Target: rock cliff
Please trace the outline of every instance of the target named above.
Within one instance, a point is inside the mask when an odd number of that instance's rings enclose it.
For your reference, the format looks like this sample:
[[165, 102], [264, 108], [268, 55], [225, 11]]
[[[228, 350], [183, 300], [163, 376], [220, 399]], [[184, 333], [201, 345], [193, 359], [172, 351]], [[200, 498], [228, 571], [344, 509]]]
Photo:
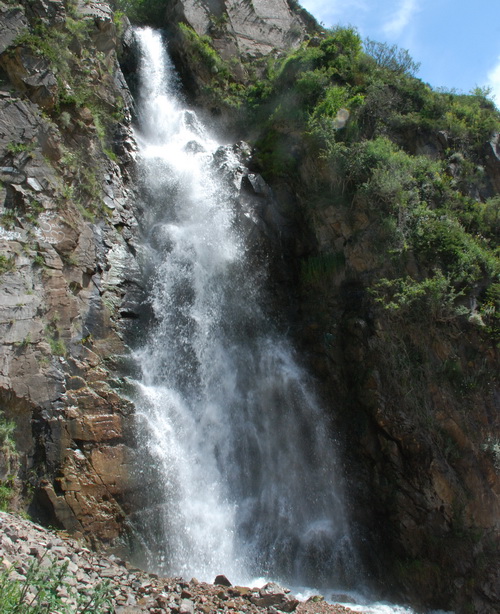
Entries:
[[0, 223], [1, 272], [0, 277], [0, 407], [3, 418], [16, 422], [15, 438], [20, 456], [20, 492], [34, 516], [104, 543], [117, 537], [125, 515], [120, 502], [130, 485], [127, 469], [129, 450], [123, 441], [131, 409], [113, 389], [111, 357], [124, 353], [127, 322], [137, 315], [137, 300], [141, 291], [136, 260], [134, 190], [131, 180], [134, 146], [130, 128], [130, 97], [117, 62], [118, 34], [109, 6], [99, 2], [76, 4], [42, 0], [35, 2], [0, 4]]
[[300, 13], [292, 11], [287, 0], [257, 0], [250, 2], [238, 2], [230, 0], [219, 0], [204, 2], [198, 2], [194, 0], [168, 2], [167, 15], [167, 23], [185, 22], [191, 26], [198, 35], [211, 35], [214, 46], [226, 60], [236, 57], [242, 60], [245, 56], [256, 57], [266, 55], [274, 51], [280, 51], [298, 46], [305, 33], [305, 21]]

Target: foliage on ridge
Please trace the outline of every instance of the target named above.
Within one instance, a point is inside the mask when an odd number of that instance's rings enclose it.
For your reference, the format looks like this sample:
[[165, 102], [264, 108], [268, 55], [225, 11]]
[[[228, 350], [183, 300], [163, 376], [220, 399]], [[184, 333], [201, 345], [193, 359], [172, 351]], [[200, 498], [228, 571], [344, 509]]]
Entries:
[[[316, 177], [307, 186], [307, 200], [312, 208], [333, 202], [363, 206], [379, 227], [381, 268], [388, 277], [374, 282], [372, 291], [376, 301], [388, 311], [399, 311], [413, 317], [452, 317], [474, 316], [473, 321], [497, 340], [500, 334], [500, 304], [497, 299], [500, 277], [500, 199], [491, 185], [484, 167], [486, 146], [494, 134], [500, 130], [500, 115], [485, 91], [477, 89], [469, 95], [435, 91], [412, 75], [419, 67], [404, 50], [369, 41], [364, 46], [355, 28], [332, 29], [308, 41], [298, 50], [271, 63], [264, 78], [245, 89], [244, 109], [256, 120], [252, 123], [264, 126], [256, 138], [257, 160], [268, 181], [295, 181], [304, 159], [311, 158], [317, 161]], [[431, 153], [412, 149], [418, 141], [431, 146]], [[411, 259], [418, 263], [417, 269], [409, 273], [407, 263]], [[427, 309], [429, 301], [438, 302], [442, 309]]]

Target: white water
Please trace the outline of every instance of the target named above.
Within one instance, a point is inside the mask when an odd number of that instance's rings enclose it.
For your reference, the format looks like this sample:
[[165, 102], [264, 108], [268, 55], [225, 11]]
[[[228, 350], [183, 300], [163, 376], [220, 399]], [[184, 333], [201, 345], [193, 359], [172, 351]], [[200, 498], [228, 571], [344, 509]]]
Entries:
[[[137, 131], [146, 204], [146, 248], [154, 269], [151, 279], [151, 305], [154, 316], [151, 330], [136, 357], [143, 373], [135, 401], [139, 412], [139, 438], [143, 444], [144, 507], [137, 522], [148, 567], [167, 574], [209, 581], [222, 572], [234, 583], [253, 584], [256, 578], [277, 580], [292, 586], [309, 586], [347, 589], [361, 586], [362, 580], [343, 507], [338, 471], [324, 413], [317, 402], [306, 373], [298, 365], [288, 340], [277, 333], [263, 307], [265, 272], [248, 263], [245, 243], [239, 231], [234, 197], [215, 160], [222, 160], [226, 167], [239, 163], [227, 148], [222, 156], [217, 141], [208, 134], [193, 112], [185, 109], [176, 91], [175, 77], [159, 34], [143, 28], [136, 33], [140, 49], [140, 111]], [[395, 606], [371, 604], [369, 612], [412, 612]]]
[[[155, 467], [144, 471], [144, 480], [157, 479], [154, 508], [144, 513], [143, 530], [150, 565], [166, 572], [211, 581], [219, 572], [240, 583], [261, 576], [291, 582], [330, 585], [354, 584], [355, 559], [340, 498], [332, 441], [327, 432], [325, 418], [287, 340], [277, 334], [262, 307], [264, 271], [255, 271], [247, 260], [246, 247], [238, 231], [234, 199], [213, 158], [220, 145], [210, 137], [193, 112], [185, 110], [176, 93], [174, 77], [159, 34], [145, 28], [136, 33], [141, 48], [139, 143], [147, 204], [147, 242], [150, 258], [155, 264], [151, 292], [154, 321], [151, 332], [136, 357], [142, 368], [139, 405], [147, 461]], [[228, 149], [216, 156], [227, 167], [239, 163]]]

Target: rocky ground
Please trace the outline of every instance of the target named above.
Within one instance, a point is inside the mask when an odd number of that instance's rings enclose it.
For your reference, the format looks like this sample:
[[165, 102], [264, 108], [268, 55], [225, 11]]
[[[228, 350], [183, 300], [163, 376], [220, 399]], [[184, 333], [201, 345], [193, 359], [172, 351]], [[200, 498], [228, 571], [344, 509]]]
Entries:
[[[97, 554], [86, 547], [62, 534], [50, 531], [23, 518], [0, 512], [0, 572], [9, 573], [10, 580], [25, 584], [31, 565], [35, 564], [49, 575], [66, 566], [65, 576], [58, 589], [59, 596], [67, 603], [70, 611], [109, 611], [119, 614], [138, 614], [144, 612], [155, 614], [207, 614], [221, 612], [278, 614], [282, 612], [296, 612], [300, 614], [347, 614], [352, 611], [342, 606], [326, 604], [319, 595], [301, 604], [286, 590], [272, 583], [260, 589], [231, 586], [222, 575], [216, 578], [217, 584], [209, 584], [192, 579], [188, 581], [178, 578], [162, 578], [155, 574], [149, 574], [112, 555], [108, 556]], [[111, 607], [100, 610], [91, 607], [85, 610], [85, 606], [91, 598], [105, 593], [109, 596]], [[28, 603], [36, 597], [37, 587], [29, 586], [25, 598]], [[107, 586], [106, 591], [102, 590], [104, 582]], [[84, 600], [77, 604], [78, 596]], [[4, 588], [0, 580], [0, 592]]]

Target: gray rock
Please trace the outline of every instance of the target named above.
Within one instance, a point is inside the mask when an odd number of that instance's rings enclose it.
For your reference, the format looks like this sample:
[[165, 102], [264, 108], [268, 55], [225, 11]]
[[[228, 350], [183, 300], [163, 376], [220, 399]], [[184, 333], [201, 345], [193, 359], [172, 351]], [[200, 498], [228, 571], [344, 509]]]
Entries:
[[4, 53], [12, 44], [22, 31], [27, 29], [28, 25], [27, 19], [20, 7], [9, 7], [3, 4], [0, 7], [0, 20], [2, 27], [0, 30], [0, 54]]
[[287, 0], [270, 0], [249, 2], [243, 7], [241, 2], [223, 2], [202, 3], [197, 0], [176, 0], [167, 8], [167, 20], [180, 21], [190, 24], [199, 35], [211, 34], [214, 17], [221, 19], [225, 14], [225, 21], [220, 33], [215, 39], [215, 44], [222, 56], [229, 59], [238, 54], [243, 55], [258, 56], [265, 55], [276, 49], [282, 50], [297, 47], [305, 36], [305, 23], [291, 11]]
[[182, 599], [179, 608], [179, 614], [194, 614], [195, 610], [195, 607], [194, 602], [188, 599]]

